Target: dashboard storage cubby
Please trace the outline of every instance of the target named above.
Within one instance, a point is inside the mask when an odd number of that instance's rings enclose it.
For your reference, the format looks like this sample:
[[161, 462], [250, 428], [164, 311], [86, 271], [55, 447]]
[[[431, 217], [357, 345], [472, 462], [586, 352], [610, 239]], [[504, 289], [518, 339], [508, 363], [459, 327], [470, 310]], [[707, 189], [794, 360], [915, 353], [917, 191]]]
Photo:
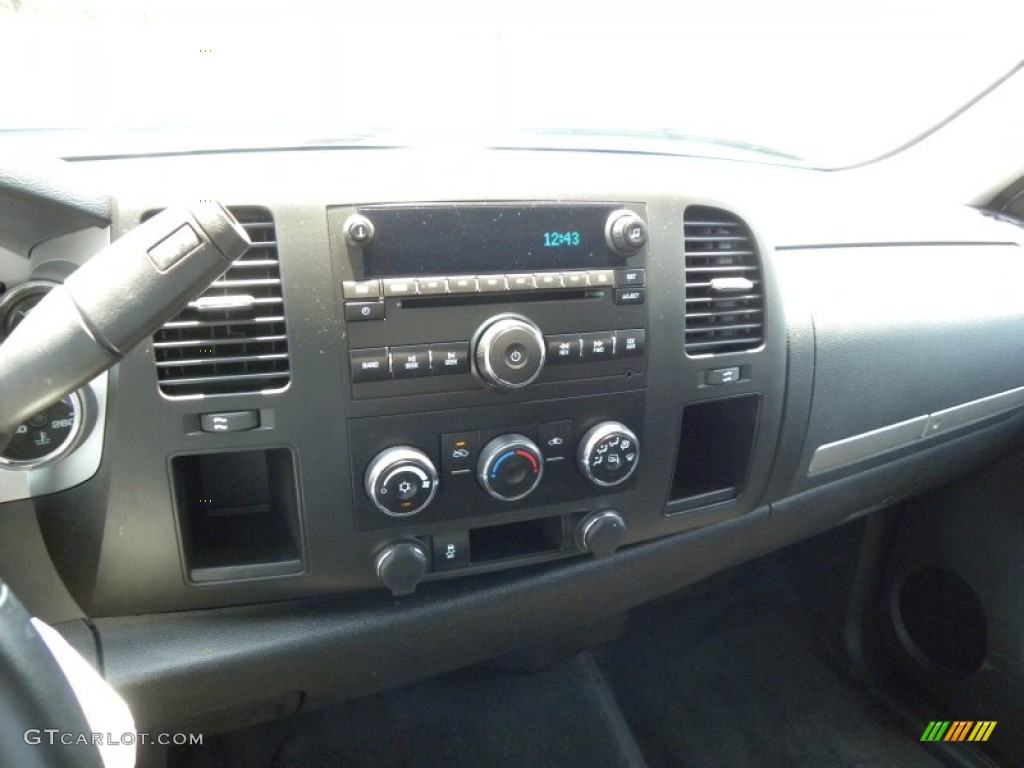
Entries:
[[299, 573], [303, 570], [302, 543], [296, 475], [292, 452], [284, 448], [195, 454], [174, 457], [171, 462], [175, 501], [183, 559], [189, 581], [203, 583]]
[[685, 408], [680, 433], [680, 438], [670, 498], [670, 513], [681, 512], [735, 499], [739, 496], [745, 482], [760, 408], [760, 398], [757, 394], [694, 403]]

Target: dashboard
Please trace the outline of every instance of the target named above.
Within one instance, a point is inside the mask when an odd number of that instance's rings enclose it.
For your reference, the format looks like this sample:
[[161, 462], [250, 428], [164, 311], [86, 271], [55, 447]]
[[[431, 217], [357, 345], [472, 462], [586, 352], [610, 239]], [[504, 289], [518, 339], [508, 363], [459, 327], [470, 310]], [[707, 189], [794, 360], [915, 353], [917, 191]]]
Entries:
[[[363, 693], [493, 655], [552, 625], [579, 628], [726, 567], [935, 487], [1020, 443], [1024, 401], [1024, 230], [970, 208], [905, 200], [819, 171], [732, 161], [596, 152], [323, 149], [78, 160], [77, 165], [117, 190], [110, 230], [83, 230], [40, 244], [30, 256], [0, 253], [0, 323], [12, 324], [44, 287], [160, 209], [199, 194], [230, 206], [254, 245], [208, 289], [123, 361], [25, 429], [0, 462], [0, 524], [12, 573], [31, 574], [15, 587], [31, 607], [104, 665], [143, 723], [197, 722], [256, 706], [295, 710], [294, 691], [311, 700]], [[197, 662], [199, 647], [217, 651]]]

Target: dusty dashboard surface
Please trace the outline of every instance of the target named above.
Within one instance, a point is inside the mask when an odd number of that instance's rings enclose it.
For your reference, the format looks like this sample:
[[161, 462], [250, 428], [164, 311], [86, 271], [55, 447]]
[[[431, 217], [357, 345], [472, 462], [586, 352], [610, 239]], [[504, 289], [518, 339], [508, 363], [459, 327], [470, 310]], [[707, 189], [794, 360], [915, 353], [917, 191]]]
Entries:
[[[718, 568], [782, 545], [943, 481], [953, 457], [994, 455], [1019, 436], [1024, 380], [1024, 311], [1011, 290], [1024, 273], [1019, 230], [968, 209], [901, 211], [866, 191], [849, 190], [819, 172], [724, 161], [569, 152], [443, 153], [351, 150], [89, 160], [119, 188], [112, 238], [196, 188], [232, 207], [256, 245], [187, 309], [68, 406], [66, 453], [0, 466], [3, 514], [29, 528], [54, 565], [53, 577], [105, 638], [109, 671], [129, 688], [152, 684], [123, 658], [164, 659], [171, 679], [185, 673], [186, 661], [169, 662], [195, 631], [212, 638], [203, 609], [264, 627], [262, 651], [237, 645], [238, 657], [273, 658], [322, 611], [353, 644], [331, 646], [341, 662], [384, 630], [366, 617], [394, 609], [424, 641], [416, 669], [450, 665], [470, 648], [428, 651], [427, 637], [452, 620], [471, 629], [474, 647], [496, 649], [554, 614], [571, 623], [644, 601]], [[961, 274], [969, 266], [1002, 276], [982, 293], [963, 294]], [[150, 711], [180, 715], [180, 701], [156, 697]], [[51, 619], [76, 619], [67, 603], [52, 602]], [[31, 278], [61, 272], [33, 259]], [[359, 691], [371, 684], [356, 672], [344, 685]], [[329, 643], [315, 631], [309, 649]], [[527, 618], [510, 633], [511, 615]]]

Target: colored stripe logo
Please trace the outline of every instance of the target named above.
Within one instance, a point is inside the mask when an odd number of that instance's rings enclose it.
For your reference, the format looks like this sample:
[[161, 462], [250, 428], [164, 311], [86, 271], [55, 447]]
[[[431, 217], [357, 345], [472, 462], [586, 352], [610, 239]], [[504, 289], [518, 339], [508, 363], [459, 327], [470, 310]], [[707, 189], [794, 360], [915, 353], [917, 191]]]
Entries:
[[970, 741], [975, 742], [983, 742], [988, 740], [995, 728], [997, 721], [930, 721], [919, 741], [926, 742], [935, 742], [939, 741], [956, 742]]

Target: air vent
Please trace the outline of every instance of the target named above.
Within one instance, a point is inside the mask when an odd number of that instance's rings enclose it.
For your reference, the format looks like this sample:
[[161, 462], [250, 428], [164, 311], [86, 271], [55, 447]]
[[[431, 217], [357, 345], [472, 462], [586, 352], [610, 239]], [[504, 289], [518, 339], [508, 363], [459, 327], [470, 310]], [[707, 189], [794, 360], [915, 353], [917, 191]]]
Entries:
[[278, 251], [273, 220], [269, 212], [261, 208], [231, 208], [232, 212], [246, 230], [253, 246], [200, 296], [154, 335], [154, 348], [160, 390], [169, 396], [190, 396], [258, 392], [281, 389], [289, 383], [290, 370]]
[[746, 225], [737, 217], [721, 209], [694, 206], [687, 209], [684, 217], [685, 237], [686, 308], [685, 351], [693, 355], [716, 354], [754, 349], [763, 343], [764, 313], [763, 280], [754, 238]]

